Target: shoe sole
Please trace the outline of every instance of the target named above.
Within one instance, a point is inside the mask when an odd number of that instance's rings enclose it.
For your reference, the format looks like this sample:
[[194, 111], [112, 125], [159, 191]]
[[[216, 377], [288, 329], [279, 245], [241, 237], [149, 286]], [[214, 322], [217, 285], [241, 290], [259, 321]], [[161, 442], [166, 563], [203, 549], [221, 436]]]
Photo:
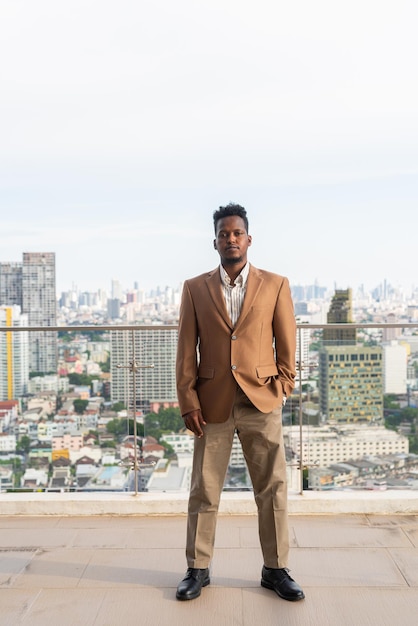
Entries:
[[[176, 593], [176, 599], [181, 601], [185, 601], [192, 600], [198, 598], [201, 594], [201, 589], [195, 594], [187, 596], [183, 596]], [[208, 586], [210, 583], [210, 578], [202, 583], [202, 587], [201, 588]]]
[[303, 594], [296, 597], [292, 597], [286, 596], [280, 593], [274, 586], [274, 585], [262, 579], [261, 582], [261, 586], [268, 589], [273, 590], [279, 597], [288, 601], [297, 601], [305, 599], [305, 595]]

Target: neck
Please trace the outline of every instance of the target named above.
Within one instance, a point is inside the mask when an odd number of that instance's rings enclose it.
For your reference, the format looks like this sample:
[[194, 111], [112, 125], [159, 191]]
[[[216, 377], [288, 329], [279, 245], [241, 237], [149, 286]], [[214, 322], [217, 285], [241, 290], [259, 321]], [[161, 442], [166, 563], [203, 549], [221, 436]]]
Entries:
[[222, 263], [222, 265], [224, 269], [228, 275], [231, 281], [231, 283], [234, 283], [237, 277], [240, 273], [246, 264], [246, 261], [238, 261], [240, 262], [232, 263]]

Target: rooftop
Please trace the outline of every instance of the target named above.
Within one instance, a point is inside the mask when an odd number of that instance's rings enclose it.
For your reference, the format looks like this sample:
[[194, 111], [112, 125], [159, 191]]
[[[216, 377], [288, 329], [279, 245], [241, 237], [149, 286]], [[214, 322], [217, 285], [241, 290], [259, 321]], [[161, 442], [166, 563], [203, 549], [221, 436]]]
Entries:
[[261, 554], [258, 541], [257, 518], [251, 503], [252, 494], [223, 494], [211, 574], [211, 585], [203, 590], [200, 598], [190, 602], [176, 602], [175, 590], [186, 569], [184, 554], [186, 519], [183, 511], [186, 499], [168, 494], [157, 502], [152, 494], [0, 494], [0, 588], [1, 624], [35, 626], [48, 624], [102, 626], [145, 624], [252, 626], [259, 623], [303, 626], [381, 626], [397, 624], [416, 626], [418, 611], [418, 521], [417, 494], [372, 493], [359, 495], [313, 494], [290, 497], [291, 573], [304, 589], [307, 599], [297, 603], [286, 602], [260, 586]]

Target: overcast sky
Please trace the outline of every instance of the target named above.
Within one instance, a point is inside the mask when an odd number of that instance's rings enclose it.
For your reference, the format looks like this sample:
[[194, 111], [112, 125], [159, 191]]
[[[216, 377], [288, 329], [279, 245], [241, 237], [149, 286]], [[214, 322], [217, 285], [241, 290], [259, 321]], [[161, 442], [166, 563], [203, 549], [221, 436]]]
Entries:
[[73, 283], [83, 290], [109, 289], [112, 277], [127, 287], [177, 286], [183, 279], [215, 267], [219, 260], [213, 248], [212, 211], [232, 200], [247, 207], [253, 243], [249, 256], [254, 265], [289, 276], [291, 283], [374, 287], [386, 278], [394, 285], [418, 285], [417, 243], [418, 239], [418, 3], [414, 0], [176, 0], [0, 0], [0, 261], [21, 261], [23, 251], [56, 251], [58, 292], [69, 289]]

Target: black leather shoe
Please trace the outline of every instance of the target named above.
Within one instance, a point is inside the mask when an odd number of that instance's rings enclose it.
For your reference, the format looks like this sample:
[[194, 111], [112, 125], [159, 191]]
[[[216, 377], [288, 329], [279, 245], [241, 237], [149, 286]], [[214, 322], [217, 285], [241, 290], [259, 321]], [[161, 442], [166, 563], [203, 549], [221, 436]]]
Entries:
[[304, 599], [305, 597], [304, 593], [300, 586], [290, 577], [287, 568], [269, 568], [263, 566], [262, 571], [261, 586], [273, 590], [282, 598], [289, 601], [296, 601]]
[[188, 568], [186, 575], [177, 588], [176, 598], [179, 600], [191, 600], [200, 596], [202, 587], [204, 587], [210, 584], [209, 569]]

